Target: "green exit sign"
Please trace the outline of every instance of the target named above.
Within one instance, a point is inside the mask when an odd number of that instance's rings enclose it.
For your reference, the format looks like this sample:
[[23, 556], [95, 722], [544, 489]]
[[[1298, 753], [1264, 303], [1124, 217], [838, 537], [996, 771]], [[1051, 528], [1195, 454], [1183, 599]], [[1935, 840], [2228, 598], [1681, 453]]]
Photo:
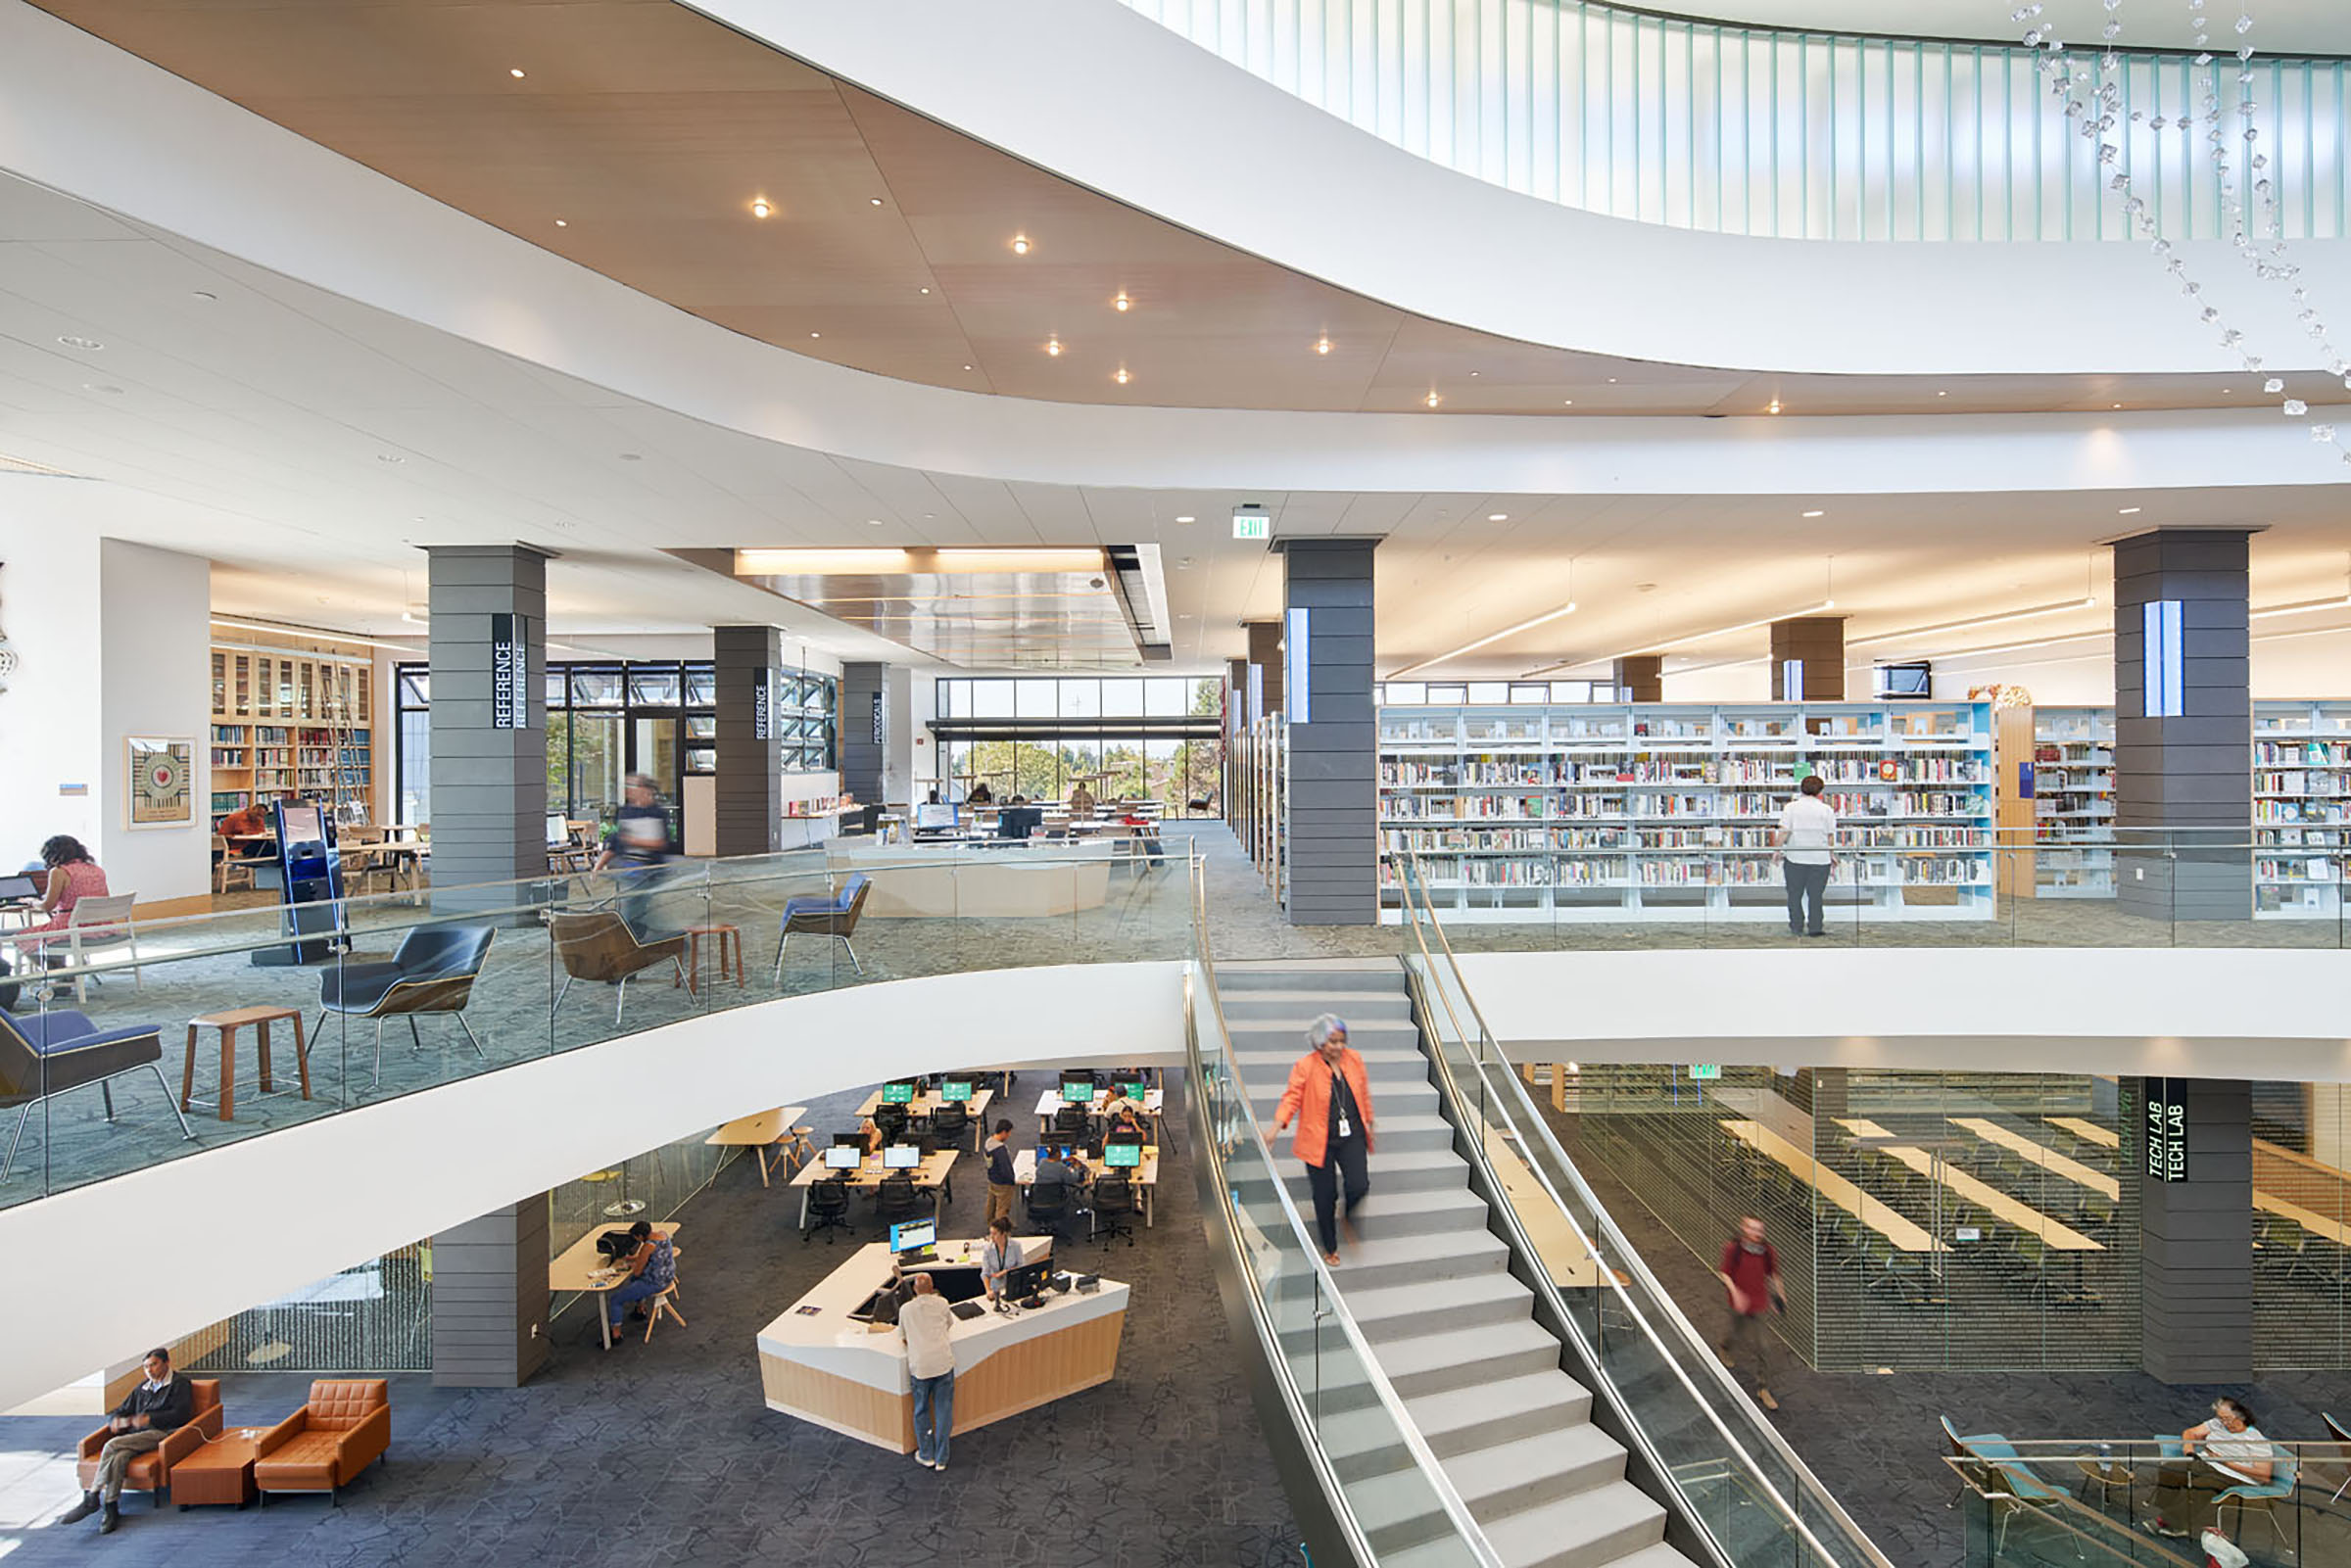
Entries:
[[1239, 510], [1232, 514], [1233, 539], [1247, 541], [1264, 541], [1270, 538], [1270, 515], [1261, 511]]
[[1693, 1064], [1688, 1067], [1688, 1077], [1694, 1081], [1703, 1081], [1719, 1079], [1722, 1070], [1720, 1064]]

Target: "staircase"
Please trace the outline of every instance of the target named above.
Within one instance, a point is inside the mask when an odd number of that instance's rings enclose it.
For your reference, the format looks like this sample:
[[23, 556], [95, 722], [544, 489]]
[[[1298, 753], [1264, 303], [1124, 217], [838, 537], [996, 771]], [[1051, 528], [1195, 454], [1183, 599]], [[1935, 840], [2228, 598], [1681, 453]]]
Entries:
[[[1388, 1381], [1507, 1568], [1691, 1568], [1687, 1558], [1663, 1543], [1664, 1509], [1624, 1478], [1624, 1449], [1591, 1423], [1592, 1395], [1560, 1369], [1561, 1345], [1532, 1318], [1533, 1293], [1509, 1274], [1507, 1245], [1488, 1229], [1487, 1205], [1468, 1189], [1468, 1164], [1456, 1153], [1411, 1013], [1405, 974], [1394, 960], [1218, 965], [1220, 994], [1243, 1081], [1268, 1134], [1290, 1069], [1306, 1049], [1305, 1028], [1324, 1011], [1343, 1019], [1368, 1071], [1375, 1124], [1369, 1194], [1356, 1212], [1357, 1241], [1343, 1244], [1334, 1278]], [[1319, 1440], [1382, 1568], [1457, 1560], [1450, 1522], [1422, 1486], [1383, 1484], [1414, 1466], [1367, 1383], [1333, 1386], [1325, 1371], [1315, 1405]], [[1313, 1230], [1311, 1188], [1283, 1134], [1272, 1138], [1294, 1203]], [[1284, 1338], [1305, 1389], [1316, 1387], [1312, 1329]], [[1243, 1184], [1234, 1196], [1262, 1225], [1283, 1224], [1271, 1195]]]

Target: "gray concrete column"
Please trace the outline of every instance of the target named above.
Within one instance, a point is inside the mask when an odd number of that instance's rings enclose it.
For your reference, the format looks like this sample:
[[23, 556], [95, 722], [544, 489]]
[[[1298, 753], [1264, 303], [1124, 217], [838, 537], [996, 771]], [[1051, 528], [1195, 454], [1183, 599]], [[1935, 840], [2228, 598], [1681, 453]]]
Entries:
[[1362, 925], [1378, 921], [1376, 725], [1372, 696], [1374, 625], [1373, 555], [1376, 540], [1331, 538], [1285, 541], [1285, 650], [1302, 689], [1285, 691], [1288, 736], [1287, 917], [1293, 925]]
[[1662, 702], [1661, 678], [1662, 655], [1622, 656], [1614, 660], [1613, 681], [1618, 689], [1618, 701]]
[[547, 556], [526, 546], [429, 546], [430, 763], [433, 908], [439, 913], [518, 903], [511, 889], [467, 895], [463, 885], [546, 877], [547, 766], [544, 693]]
[[1235, 774], [1234, 747], [1246, 721], [1249, 664], [1245, 658], [1227, 659], [1223, 694], [1223, 751], [1221, 768], [1219, 805], [1224, 823], [1237, 829], [1239, 821]]
[[781, 747], [775, 713], [775, 692], [782, 661], [779, 630], [771, 625], [714, 627], [713, 631], [716, 695], [713, 845], [718, 857], [774, 853], [779, 846], [782, 815]]
[[[2251, 804], [2247, 528], [2157, 530], [2114, 543], [2116, 734], [2116, 826], [2120, 829], [2196, 829], [2175, 836], [2168, 853], [2117, 853], [2118, 907], [2157, 919], [2244, 920], [2251, 910]], [[2165, 838], [2160, 832], [2125, 833], [2123, 843]]]
[[[550, 1233], [548, 1196], [539, 1194], [436, 1235], [432, 1241], [433, 1382], [444, 1387], [518, 1387], [541, 1368], [548, 1356]], [[601, 1310], [601, 1300], [591, 1300], [591, 1309]]]
[[1284, 676], [1281, 651], [1282, 626], [1276, 621], [1243, 622], [1248, 638], [1248, 678], [1251, 693], [1257, 699], [1244, 716], [1251, 722], [1267, 715], [1283, 712]]
[[[1772, 623], [1770, 630], [1771, 695], [1774, 700], [1843, 700], [1845, 695], [1845, 618], [1823, 616], [1795, 618]], [[1800, 666], [1801, 690], [1789, 689], [1790, 664]]]
[[839, 720], [839, 747], [842, 786], [867, 804], [911, 804], [888, 801], [884, 791], [888, 735], [888, 666], [877, 661], [843, 664]]
[[[2253, 1378], [2252, 1140], [2251, 1084], [2245, 1080], [2137, 1079], [2125, 1123], [2123, 1179], [2137, 1182], [2141, 1236], [2142, 1368], [2150, 1375], [2173, 1384], [2243, 1383]], [[2148, 1102], [2179, 1107], [2185, 1156], [2181, 1180], [2165, 1179], [2162, 1141], [2152, 1128]]]

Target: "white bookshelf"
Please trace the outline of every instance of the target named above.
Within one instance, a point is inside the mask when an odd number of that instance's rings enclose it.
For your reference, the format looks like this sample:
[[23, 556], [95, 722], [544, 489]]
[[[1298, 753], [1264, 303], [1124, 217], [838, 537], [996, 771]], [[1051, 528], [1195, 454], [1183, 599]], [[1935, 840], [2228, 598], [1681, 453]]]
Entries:
[[2252, 745], [2253, 889], [2255, 918], [2289, 919], [2336, 918], [2343, 910], [2342, 874], [2351, 824], [2351, 701], [2298, 700], [2255, 702]]
[[2115, 896], [2115, 715], [2112, 707], [2036, 707], [2034, 711], [2034, 896], [2040, 898], [2111, 898]]
[[1378, 712], [1383, 907], [1392, 921], [1402, 908], [1393, 856], [1415, 852], [1439, 911], [1475, 921], [1785, 920], [1784, 891], [1768, 840], [1804, 764], [1824, 777], [1844, 832], [1831, 902], [1867, 905], [1873, 919], [1989, 919], [1992, 912], [1992, 745], [1989, 707], [1963, 703], [1574, 704], [1565, 706], [1386, 704]]

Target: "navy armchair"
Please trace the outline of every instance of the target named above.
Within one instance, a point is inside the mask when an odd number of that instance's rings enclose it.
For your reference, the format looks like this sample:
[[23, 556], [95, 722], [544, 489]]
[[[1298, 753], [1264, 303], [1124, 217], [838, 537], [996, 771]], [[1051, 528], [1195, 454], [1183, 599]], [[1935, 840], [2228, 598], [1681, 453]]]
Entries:
[[864, 973], [850, 940], [870, 889], [870, 878], [861, 872], [844, 879], [836, 896], [798, 895], [789, 898], [783, 911], [779, 943], [773, 968], [775, 982], [781, 983], [783, 962], [791, 934], [825, 934], [841, 943], [860, 975]]
[[494, 928], [488, 926], [437, 925], [412, 928], [389, 961], [343, 963], [320, 973], [320, 1029], [329, 1013], [376, 1020], [373, 1087], [380, 1083], [383, 1018], [407, 1016], [414, 1049], [422, 1049], [414, 1015], [438, 1013], [454, 1016], [478, 1058], [487, 1057], [462, 1015], [493, 940]]
[[109, 1122], [115, 1118], [110, 1084], [115, 1077], [145, 1068], [153, 1071], [187, 1139], [195, 1138], [159, 1065], [162, 1054], [160, 1030], [155, 1024], [102, 1029], [78, 1011], [61, 1010], [22, 1018], [0, 1011], [0, 1108], [15, 1103], [22, 1111], [5, 1159], [0, 1161], [0, 1180], [6, 1180], [32, 1106], [93, 1083], [100, 1085]]

